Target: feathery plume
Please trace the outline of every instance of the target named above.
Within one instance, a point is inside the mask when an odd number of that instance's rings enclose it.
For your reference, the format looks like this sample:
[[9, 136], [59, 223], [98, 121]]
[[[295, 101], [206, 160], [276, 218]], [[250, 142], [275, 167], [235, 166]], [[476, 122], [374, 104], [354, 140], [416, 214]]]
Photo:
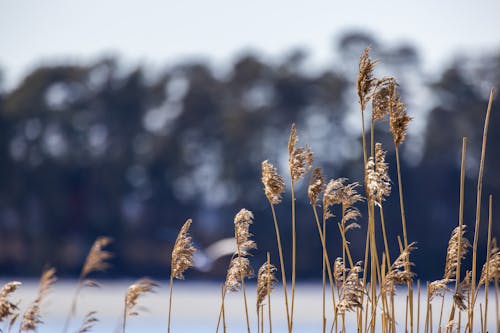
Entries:
[[342, 286], [344, 273], [348, 272], [347, 271], [344, 263], [342, 258], [338, 257], [337, 257], [334, 263], [334, 271], [333, 273], [335, 281], [338, 289]]
[[[355, 203], [363, 200], [362, 196], [358, 194], [356, 189], [360, 184], [356, 182], [345, 185], [347, 178], [340, 178], [338, 179], [330, 180], [325, 189], [323, 197], [323, 201], [324, 217], [326, 218], [334, 217], [330, 210], [331, 205], [342, 204], [344, 207], [344, 215], [342, 218], [342, 223], [345, 227], [348, 222], [357, 219], [360, 215], [359, 210], [353, 206]], [[352, 227], [358, 226], [355, 223]]]
[[188, 269], [193, 266], [193, 255], [196, 250], [193, 246], [191, 237], [189, 234], [189, 229], [193, 220], [189, 219], [184, 223], [178, 235], [172, 252], [171, 265], [171, 273], [174, 278], [179, 279], [184, 279], [183, 273]]
[[232, 259], [226, 276], [225, 287], [226, 290], [235, 292], [241, 289], [241, 279], [254, 277], [254, 272], [249, 262], [248, 258], [244, 257], [240, 257], [236, 255]]
[[374, 121], [384, 119], [385, 115], [389, 114], [390, 108], [391, 98], [394, 94], [396, 83], [395, 79], [392, 77], [387, 77], [380, 79], [376, 82], [372, 99], [372, 117]]
[[496, 246], [496, 242], [492, 244], [490, 251], [490, 256], [488, 262], [483, 265], [482, 272], [480, 278], [479, 285], [485, 284], [487, 281], [490, 282], [496, 279], [500, 278], [500, 249]]
[[439, 296], [444, 297], [445, 292], [450, 290], [447, 285], [449, 283], [454, 281], [451, 279], [439, 279], [441, 280], [436, 280], [430, 283], [429, 286], [429, 292], [431, 302], [432, 300], [435, 296]]
[[456, 306], [462, 311], [466, 310], [468, 305], [468, 300], [470, 292], [471, 282], [471, 271], [467, 271], [465, 276], [463, 280], [458, 285], [456, 291], [453, 296], [453, 299]]
[[292, 179], [294, 182], [302, 178], [311, 168], [313, 160], [313, 154], [308, 147], [296, 147], [298, 140], [296, 133], [296, 128], [295, 124], [292, 124], [292, 127], [288, 145], [289, 155], [289, 167]]
[[136, 316], [139, 314], [136, 308], [137, 303], [140, 296], [147, 293], [153, 293], [157, 284], [152, 280], [148, 278], [141, 278], [133, 284], [128, 287], [125, 298], [125, 319], [132, 316]]
[[3, 286], [0, 292], [0, 322], [4, 321], [8, 317], [16, 315], [18, 312], [18, 308], [17, 304], [12, 302], [8, 299], [11, 294], [16, 291], [21, 284], [21, 282], [15, 281], [11, 281]]
[[40, 280], [38, 295], [28, 308], [24, 314], [21, 322], [20, 331], [36, 331], [38, 325], [42, 323], [41, 316], [41, 306], [44, 299], [57, 279], [55, 275], [55, 268], [49, 268], [42, 273]]
[[112, 253], [103, 249], [112, 242], [111, 238], [102, 236], [97, 238], [91, 248], [88, 254], [81, 272], [80, 279], [82, 280], [86, 278], [90, 274], [97, 271], [102, 271], [106, 270], [111, 265], [106, 261], [112, 258]]
[[390, 119], [390, 130], [393, 135], [393, 139], [396, 146], [398, 146], [404, 141], [407, 131], [408, 123], [413, 119], [406, 113], [406, 107], [401, 101], [399, 96], [395, 90], [391, 96]]
[[376, 143], [375, 148], [375, 159], [371, 156], [368, 161], [366, 166], [367, 182], [367, 194], [369, 198], [380, 206], [385, 197], [389, 196], [391, 191], [391, 187], [390, 178], [388, 174], [388, 165], [385, 161], [386, 153], [387, 152], [382, 149], [382, 145], [380, 143]]
[[415, 273], [405, 269], [406, 265], [413, 266], [413, 263], [409, 259], [410, 253], [416, 249], [414, 241], [408, 245], [400, 254], [391, 266], [390, 270], [386, 275], [383, 282], [383, 287], [384, 291], [394, 295], [396, 285], [400, 284], [406, 284], [411, 283]]
[[265, 194], [271, 204], [275, 205], [281, 203], [281, 195], [284, 191], [285, 186], [284, 179], [277, 172], [276, 168], [269, 162], [266, 160], [262, 162], [262, 182], [264, 185]]
[[337, 306], [338, 313], [343, 314], [349, 311], [353, 311], [357, 308], [361, 308], [362, 304], [361, 300], [363, 293], [363, 288], [362, 283], [359, 278], [359, 273], [362, 273], [361, 263], [362, 262], [358, 262], [352, 269], [350, 269], [345, 281], [342, 285], [340, 296]]
[[376, 84], [376, 80], [373, 75], [373, 72], [377, 61], [372, 61], [369, 56], [370, 48], [366, 48], [362, 53], [359, 62], [359, 71], [357, 81], [357, 93], [359, 98], [359, 102], [361, 106], [361, 110], [364, 111], [371, 97], [373, 89]]
[[241, 209], [236, 215], [234, 219], [235, 233], [235, 237], [240, 257], [241, 256], [248, 256], [248, 249], [256, 249], [257, 247], [254, 241], [249, 238], [254, 235], [249, 232], [249, 228], [253, 221], [253, 215], [251, 211], [245, 209]]
[[[462, 225], [462, 227], [458, 226], [452, 232], [450, 239], [448, 243], [447, 253], [445, 266], [445, 270], [444, 279], [453, 279], [456, 275], [456, 271], [458, 266], [458, 262], [464, 259], [468, 251], [468, 249], [471, 245], [467, 238], [465, 238], [466, 229], [466, 225]], [[458, 258], [458, 254], [460, 251], [460, 258]], [[461, 244], [459, 244], [459, 239], [461, 240]]]
[[258, 269], [257, 280], [257, 300], [256, 305], [258, 310], [268, 295], [272, 290], [277, 280], [276, 279], [275, 274], [276, 270], [277, 270], [275, 266], [267, 262], [266, 262]]
[[77, 333], [86, 333], [91, 331], [93, 327], [93, 326], [98, 320], [96, 316], [97, 312], [95, 311], [89, 311], [85, 316], [82, 324]]
[[312, 173], [308, 188], [308, 194], [310, 201], [311, 205], [316, 205], [318, 198], [320, 194], [323, 190], [325, 186], [325, 177], [322, 173], [320, 168], [315, 168]]

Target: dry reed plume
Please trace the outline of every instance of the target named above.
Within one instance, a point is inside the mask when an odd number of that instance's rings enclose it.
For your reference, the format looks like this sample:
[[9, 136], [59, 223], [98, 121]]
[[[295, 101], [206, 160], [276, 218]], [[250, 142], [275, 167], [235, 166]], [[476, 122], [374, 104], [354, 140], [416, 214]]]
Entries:
[[99, 321], [98, 320], [96, 316], [97, 312], [95, 311], [89, 311], [85, 316], [82, 324], [77, 332], [78, 333], [85, 333], [90, 332], [93, 328], [94, 324]]
[[96, 287], [100, 285], [94, 280], [87, 277], [94, 272], [104, 271], [110, 267], [109, 260], [113, 257], [112, 253], [104, 249], [106, 247], [113, 241], [110, 237], [101, 236], [95, 240], [87, 256], [81, 271], [76, 289], [71, 302], [70, 310], [66, 318], [63, 330], [66, 333], [68, 330], [71, 319], [76, 314], [77, 300], [82, 289], [87, 286]]
[[154, 281], [148, 278], [141, 278], [133, 284], [128, 287], [125, 297], [124, 303], [124, 307], [122, 323], [122, 332], [125, 333], [126, 323], [128, 318], [134, 316], [138, 316], [139, 312], [136, 306], [138, 302], [139, 297], [147, 293], [153, 293], [157, 285]]
[[15, 281], [11, 281], [4, 285], [0, 291], [0, 323], [10, 318], [9, 323], [8, 330], [10, 331], [11, 327], [13, 326], [19, 315], [18, 303], [14, 303], [9, 300], [10, 295], [16, 291], [21, 284], [21, 282]]
[[44, 271], [41, 276], [39, 286], [38, 294], [34, 301], [30, 304], [28, 308], [22, 317], [21, 324], [19, 328], [19, 332], [26, 331], [36, 331], [38, 326], [38, 325], [42, 323], [41, 316], [41, 307], [42, 303], [49, 292], [50, 292], [51, 288], [57, 279], [55, 274], [56, 270], [53, 268], [49, 268]]
[[171, 258], [171, 272], [169, 286], [169, 303], [168, 326], [168, 332], [170, 332], [171, 312], [172, 304], [173, 282], [174, 279], [184, 279], [184, 272], [188, 269], [193, 266], [193, 256], [196, 250], [193, 245], [191, 236], [189, 234], [189, 229], [193, 220], [188, 219], [184, 224], [179, 232], [174, 245]]

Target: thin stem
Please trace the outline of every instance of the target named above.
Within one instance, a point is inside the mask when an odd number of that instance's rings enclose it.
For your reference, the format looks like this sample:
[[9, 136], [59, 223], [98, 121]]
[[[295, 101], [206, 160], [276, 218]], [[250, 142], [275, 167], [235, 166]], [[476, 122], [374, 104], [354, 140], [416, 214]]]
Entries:
[[294, 182], [292, 178], [291, 184], [292, 208], [292, 266], [292, 274], [291, 281], [292, 285], [291, 298], [292, 298], [291, 302], [290, 323], [290, 330], [293, 330], [294, 303], [295, 295], [296, 268], [296, 231], [295, 208], [295, 201], [294, 186]]
[[417, 281], [418, 294], [417, 301], [418, 301], [417, 308], [417, 333], [419, 333], [420, 323], [420, 311], [421, 293], [421, 287], [420, 280]]
[[[324, 252], [322, 256], [323, 257], [322, 264], [322, 301], [323, 329], [323, 333], [326, 333], [326, 321], [327, 323], [326, 314], [326, 257]], [[327, 237], [326, 236], [326, 222], [327, 221], [323, 220], [322, 227], [323, 238]], [[323, 251], [325, 252], [326, 250], [326, 239], [325, 239]], [[317, 214], [315, 215], [316, 219], [317, 219]]]
[[269, 332], [272, 333], [272, 324], [271, 305], [271, 280], [270, 261], [270, 254], [271, 253], [267, 252], [267, 266], [268, 270], [267, 275], [268, 273], [267, 287], [268, 307], [269, 327]]
[[170, 277], [169, 288], [169, 305], [168, 322], [168, 333], [170, 333], [170, 332], [171, 324], [170, 326], [171, 320], [171, 315], [172, 303], [173, 285], [173, 276], [172, 273]]
[[379, 208], [383, 237], [387, 263], [387, 267], [389, 270], [391, 266], [391, 262], [389, 250], [387, 238], [385, 226], [385, 222], [384, 213], [382, 205], [380, 205]]
[[[316, 206], [313, 205], [313, 210], [315, 217], [317, 227], [323, 249], [323, 254], [325, 259], [326, 267], [330, 284], [332, 296], [332, 300], [335, 312], [336, 312], [335, 296], [333, 275], [331, 269], [331, 262], [330, 262], [326, 246], [325, 234], [322, 231], [320, 226], [319, 219], [317, 211]], [[323, 221], [324, 225], [326, 222], [324, 219]]]
[[274, 207], [274, 205], [270, 202], [273, 218], [278, 247], [279, 256], [281, 273], [282, 277], [282, 282], [285, 300], [286, 313], [287, 319], [288, 331], [290, 332], [292, 331], [290, 319], [289, 308], [287, 289], [285, 268], [283, 256], [283, 251], [282, 249], [280, 233], [278, 224]]
[[491, 247], [491, 240], [492, 218], [492, 195], [490, 195], [489, 198], [489, 206], [488, 213], [489, 211], [488, 224], [488, 232], [487, 247], [486, 270], [485, 293], [485, 301], [484, 322], [483, 331], [487, 333], [486, 325], [487, 327], [488, 300], [489, 288], [489, 277], [490, 279], [489, 272], [489, 263], [491, 252], [490, 245]]
[[[477, 188], [476, 211], [476, 216], [473, 247], [472, 264], [471, 295], [475, 294], [474, 293], [476, 284], [477, 256], [478, 237], [480, 224], [481, 204], [482, 186], [484, 170], [484, 164], [486, 148], [488, 128], [489, 126], [489, 121], [494, 93], [494, 89], [491, 89], [489, 99], [485, 120], [483, 134], [483, 135], [480, 164], [479, 171]], [[469, 309], [469, 332], [472, 333], [473, 331], [473, 313], [474, 303]]]
[[76, 306], [78, 297], [82, 288], [83, 288], [83, 281], [81, 276], [78, 281], [78, 284], [74, 294], [70, 308], [70, 310], [65, 320], [64, 326], [63, 329], [63, 333], [65, 333], [68, 331], [71, 318], [73, 317], [76, 311]]
[[[403, 233], [404, 247], [406, 248], [408, 245], [407, 233], [405, 213], [403, 194], [403, 187], [402, 182], [400, 161], [399, 152], [399, 146], [395, 143], [395, 147], [397, 167], [399, 194], [401, 218]], [[410, 332], [414, 333], [413, 332], [413, 295], [411, 282], [408, 282], [407, 286], [408, 288], [409, 303], [410, 311]], [[407, 261], [405, 265], [405, 269], [408, 273], [410, 271], [410, 267], [407, 259]]]

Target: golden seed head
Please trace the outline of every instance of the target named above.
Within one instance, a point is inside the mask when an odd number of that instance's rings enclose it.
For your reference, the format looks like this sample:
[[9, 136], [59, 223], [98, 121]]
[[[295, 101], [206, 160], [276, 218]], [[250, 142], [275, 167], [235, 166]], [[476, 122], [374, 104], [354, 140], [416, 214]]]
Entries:
[[371, 97], [373, 89], [376, 84], [376, 80], [373, 75], [373, 72], [377, 61], [372, 61], [369, 56], [370, 48], [366, 48], [362, 53], [359, 62], [359, 72], [357, 82], [357, 92], [362, 111], [364, 111]]
[[312, 173], [308, 188], [308, 194], [310, 201], [311, 205], [316, 205], [319, 196], [322, 191], [324, 190], [325, 186], [325, 177], [322, 173], [320, 168], [315, 168]]
[[489, 259], [483, 266], [480, 278], [479, 285], [485, 284], [486, 282], [490, 282], [496, 279], [500, 278], [500, 250], [496, 245], [496, 241], [492, 242], [492, 246], [490, 248], [490, 252]]
[[354, 267], [350, 269], [345, 281], [342, 285], [340, 292], [339, 300], [337, 305], [338, 313], [342, 315], [346, 312], [353, 311], [358, 308], [362, 308], [362, 298], [364, 290], [362, 282], [359, 277], [359, 275], [362, 271], [361, 262], [358, 262]]
[[16, 291], [21, 284], [22, 283], [17, 281], [13, 281], [8, 283], [3, 286], [0, 292], [0, 322], [4, 321], [7, 318], [18, 314], [18, 308], [17, 303], [13, 303], [8, 299], [11, 294]]
[[[466, 225], [461, 226], [457, 227], [453, 230], [448, 244], [445, 268], [444, 279], [451, 279], [455, 278], [459, 260], [463, 260], [467, 254], [468, 248], [472, 246], [466, 237], [465, 239]], [[460, 240], [460, 246], [458, 245]], [[460, 252], [460, 258], [458, 257]]]
[[374, 89], [372, 100], [372, 117], [374, 121], [381, 120], [385, 117], [385, 115], [389, 114], [390, 110], [391, 96], [394, 96], [394, 92], [396, 85], [396, 80], [391, 77], [387, 77], [381, 79], [376, 82]]
[[462, 311], [466, 310], [468, 306], [469, 301], [469, 297], [471, 285], [471, 271], [467, 271], [465, 276], [463, 280], [459, 283], [456, 291], [453, 296], [453, 299], [456, 306]]
[[249, 238], [254, 235], [249, 232], [249, 228], [253, 221], [253, 215], [251, 211], [245, 209], [241, 209], [236, 215], [234, 219], [235, 233], [235, 237], [237, 246], [240, 256], [248, 256], [248, 249], [256, 249], [257, 247], [254, 241]]
[[376, 143], [375, 148], [375, 158], [371, 157], [369, 159], [366, 166], [366, 173], [367, 177], [366, 188], [368, 198], [379, 205], [381, 205], [385, 197], [390, 196], [391, 188], [390, 178], [388, 174], [388, 165], [385, 161], [386, 153], [382, 148], [381, 143]]
[[57, 279], [55, 275], [55, 268], [50, 268], [45, 270], [42, 274], [40, 279], [38, 295], [28, 308], [24, 314], [21, 322], [20, 331], [29, 331], [31, 330], [36, 331], [38, 325], [42, 323], [41, 316], [41, 306], [44, 299]]
[[298, 140], [296, 133], [296, 129], [295, 124], [292, 124], [292, 127], [288, 145], [289, 157], [289, 167], [292, 180], [294, 182], [302, 178], [311, 168], [313, 161], [313, 154], [308, 147], [296, 147]]
[[234, 292], [240, 290], [241, 286], [241, 280], [245, 278], [249, 278], [253, 277], [254, 273], [249, 261], [248, 258], [236, 255], [231, 260], [229, 268], [227, 272], [225, 284], [225, 289], [228, 291], [232, 291]]
[[386, 275], [383, 281], [383, 290], [394, 296], [396, 285], [400, 284], [404, 284], [411, 283], [413, 278], [416, 275], [410, 269], [406, 269], [406, 264], [410, 267], [414, 265], [409, 259], [411, 252], [416, 249], [414, 241], [408, 245], [400, 254], [391, 266], [390, 270]]
[[85, 316], [82, 324], [80, 328], [77, 332], [80, 333], [85, 333], [90, 332], [93, 328], [94, 325], [98, 320], [96, 316], [97, 312], [95, 311], [89, 311]]
[[265, 194], [271, 204], [275, 205], [281, 203], [281, 195], [284, 191], [285, 186], [284, 179], [277, 172], [276, 168], [269, 162], [266, 160], [262, 162], [262, 182], [264, 185]]
[[267, 262], [259, 268], [257, 276], [257, 300], [256, 305], [258, 310], [261, 305], [272, 290], [277, 280], [275, 276], [276, 268], [275, 266]]
[[193, 266], [193, 256], [196, 251], [192, 243], [192, 239], [189, 233], [189, 229], [193, 220], [189, 219], [184, 223], [178, 235], [172, 252], [171, 267], [171, 273], [174, 278], [179, 279], [184, 279], [184, 272], [188, 269]]
[[404, 140], [406, 136], [408, 124], [413, 119], [406, 113], [406, 107], [401, 101], [399, 96], [395, 90], [391, 96], [390, 115], [390, 130], [393, 135], [393, 139], [396, 146], [399, 146]]
[[82, 279], [86, 278], [90, 274], [97, 271], [103, 271], [107, 269], [110, 265], [107, 261], [112, 257], [112, 253], [102, 249], [111, 243], [112, 239], [108, 237], [103, 237], [101, 236], [96, 239], [89, 252], [85, 261], [80, 277]]
[[133, 284], [128, 287], [125, 298], [125, 314], [127, 317], [136, 316], [139, 314], [136, 308], [137, 303], [140, 296], [146, 293], [152, 293], [157, 285], [154, 281], [148, 278], [142, 278]]

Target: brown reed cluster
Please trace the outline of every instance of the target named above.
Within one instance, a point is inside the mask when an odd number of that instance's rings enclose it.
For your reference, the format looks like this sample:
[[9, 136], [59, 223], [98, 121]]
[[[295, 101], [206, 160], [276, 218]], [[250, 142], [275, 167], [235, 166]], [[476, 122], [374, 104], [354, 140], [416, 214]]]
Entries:
[[9, 318], [14, 321], [18, 318], [19, 312], [18, 303], [13, 303], [15, 302], [10, 301], [9, 296], [17, 290], [20, 285], [21, 287], [21, 282], [15, 281], [11, 281], [4, 285], [0, 291], [0, 323]]
[[148, 278], [141, 278], [133, 284], [128, 287], [125, 297], [125, 309], [124, 314], [125, 318], [131, 317], [133, 316], [137, 316], [139, 313], [136, 306], [138, 302], [139, 297], [147, 293], [153, 293], [158, 285], [152, 280]]
[[82, 269], [80, 278], [83, 279], [87, 277], [91, 273], [99, 271], [104, 271], [110, 267], [108, 260], [112, 258], [112, 253], [103, 249], [112, 242], [112, 238], [101, 236], [96, 239], [89, 252], [85, 261], [84, 265]]
[[293, 123], [289, 139], [288, 147], [289, 157], [289, 167], [291, 175], [292, 181], [297, 181], [303, 177], [311, 168], [313, 161], [313, 154], [311, 150], [307, 147], [297, 147], [298, 139], [296, 132], [296, 127]]
[[353, 268], [347, 270], [348, 274], [346, 280], [341, 284], [339, 301], [337, 305], [338, 313], [343, 314], [350, 311], [354, 311], [358, 308], [362, 308], [362, 298], [364, 291], [364, 287], [361, 280], [359, 275], [363, 270], [361, 266], [362, 262], [358, 262]]
[[359, 72], [357, 80], [357, 89], [360, 106], [362, 111], [364, 111], [371, 97], [373, 89], [376, 85], [377, 81], [373, 74], [376, 63], [376, 61], [372, 61], [369, 56], [370, 48], [366, 48], [363, 52], [360, 58], [359, 65]]
[[189, 229], [193, 220], [189, 219], [184, 223], [178, 235], [172, 252], [171, 263], [171, 273], [175, 279], [184, 279], [184, 272], [188, 269], [193, 266], [193, 256], [196, 250], [192, 244], [192, 239], [189, 233]]
[[257, 275], [257, 303], [256, 301], [257, 311], [258, 311], [260, 307], [268, 296], [270, 296], [271, 291], [272, 291], [277, 280], [275, 276], [276, 268], [275, 266], [268, 262], [265, 262], [259, 269]]
[[393, 263], [385, 277], [383, 285], [383, 290], [391, 295], [395, 294], [396, 285], [407, 285], [408, 283], [412, 283], [413, 278], [416, 274], [406, 269], [407, 265], [413, 266], [413, 264], [409, 259], [412, 251], [416, 250], [415, 243], [411, 243], [404, 249]]
[[391, 181], [388, 172], [388, 164], [385, 160], [386, 156], [386, 151], [383, 150], [381, 143], [376, 143], [375, 148], [375, 158], [370, 155], [366, 168], [367, 181], [366, 188], [368, 198], [379, 205], [384, 201], [384, 198], [389, 196], [391, 192]]
[[284, 179], [277, 172], [276, 168], [269, 162], [266, 160], [262, 162], [262, 183], [264, 184], [264, 188], [265, 194], [270, 203], [274, 205], [279, 204], [282, 200], [281, 196], [284, 192], [285, 186]]
[[40, 280], [38, 294], [34, 301], [30, 305], [24, 314], [22, 318], [20, 327], [18, 331], [36, 331], [38, 326], [38, 325], [42, 323], [41, 316], [41, 309], [42, 303], [45, 298], [50, 291], [53, 285], [57, 279], [55, 274], [56, 272], [55, 268], [47, 268], [42, 274]]
[[98, 320], [96, 316], [97, 312], [95, 311], [91, 311], [86, 314], [80, 327], [78, 331], [76, 332], [81, 333], [86, 333], [92, 331], [93, 327]]

